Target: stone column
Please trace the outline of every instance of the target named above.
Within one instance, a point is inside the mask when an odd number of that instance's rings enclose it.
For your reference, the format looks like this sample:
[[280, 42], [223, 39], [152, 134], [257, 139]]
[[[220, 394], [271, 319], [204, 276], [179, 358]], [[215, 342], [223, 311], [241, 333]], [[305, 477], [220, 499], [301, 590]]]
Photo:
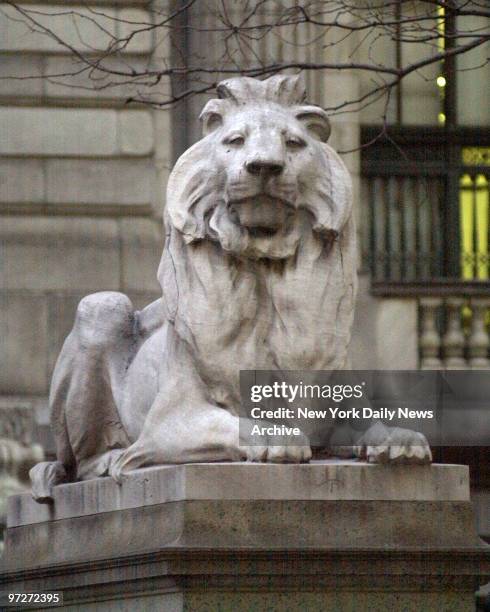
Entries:
[[461, 311], [465, 301], [461, 298], [449, 298], [446, 300], [447, 318], [447, 322], [446, 331], [443, 337], [442, 342], [444, 357], [444, 362], [446, 369], [466, 369], [466, 362], [464, 358], [465, 338], [461, 320]]
[[443, 366], [440, 358], [441, 338], [437, 326], [437, 316], [443, 302], [441, 298], [435, 297], [433, 298], [423, 298], [420, 300], [421, 322], [421, 329], [419, 342], [421, 353], [421, 369], [439, 369]]
[[472, 315], [471, 330], [468, 342], [469, 364], [472, 369], [490, 369], [490, 361], [488, 357], [488, 353], [490, 344], [490, 340], [488, 332], [486, 328], [486, 317], [489, 310], [490, 302], [489, 298], [472, 298], [471, 303]]

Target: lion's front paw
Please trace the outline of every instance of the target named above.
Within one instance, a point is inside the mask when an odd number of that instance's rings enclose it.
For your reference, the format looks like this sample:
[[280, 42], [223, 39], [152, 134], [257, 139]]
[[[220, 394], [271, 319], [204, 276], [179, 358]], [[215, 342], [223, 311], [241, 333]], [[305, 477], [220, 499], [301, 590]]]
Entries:
[[291, 463], [305, 463], [309, 462], [312, 456], [311, 448], [308, 444], [304, 446], [258, 446], [248, 447], [247, 452], [247, 460], [254, 462]]
[[123, 470], [122, 466], [120, 461], [119, 461], [121, 456], [119, 456], [111, 465], [109, 469], [109, 476], [113, 478], [116, 482], [116, 483], [121, 484], [124, 477]]
[[108, 474], [120, 485], [129, 472], [139, 467], [139, 463], [132, 457], [131, 451], [132, 447], [128, 447], [127, 449], [112, 456], [108, 469]]
[[[251, 421], [245, 418], [240, 425], [240, 450], [244, 452], [247, 461], [256, 462], [291, 463], [305, 463], [310, 461], [312, 453], [308, 436], [299, 430], [298, 434], [281, 433], [280, 431], [275, 431], [275, 426], [267, 421]], [[253, 432], [253, 428], [259, 423], [259, 432]]]
[[302, 446], [278, 446], [268, 447], [267, 457], [266, 462], [282, 463], [304, 463], [309, 462], [312, 456], [312, 452], [309, 445]]
[[423, 434], [411, 430], [399, 428], [388, 428], [381, 424], [377, 424], [368, 430], [361, 439], [356, 449], [356, 455], [361, 458], [366, 460], [371, 463], [416, 464], [427, 464], [432, 462], [432, 454], [427, 440]]
[[276, 445], [251, 446], [247, 447], [247, 458], [249, 461], [260, 462], [285, 463], [305, 463], [310, 461], [312, 454], [308, 437], [303, 434], [294, 437], [294, 443], [292, 438], [287, 436], [282, 436], [282, 444]]

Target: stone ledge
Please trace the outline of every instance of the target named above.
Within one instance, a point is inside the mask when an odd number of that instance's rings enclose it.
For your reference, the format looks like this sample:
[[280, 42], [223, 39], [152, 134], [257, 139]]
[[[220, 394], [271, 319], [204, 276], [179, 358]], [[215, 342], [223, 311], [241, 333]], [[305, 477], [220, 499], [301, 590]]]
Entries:
[[5, 544], [5, 569], [11, 571], [118, 558], [128, 555], [148, 554], [169, 549], [191, 550], [195, 549], [222, 550], [303, 550], [360, 551], [364, 550], [405, 551], [459, 551], [488, 553], [488, 547], [477, 537], [471, 503], [465, 502], [349, 501], [312, 500], [306, 501], [274, 500], [197, 500], [166, 503], [8, 528]]
[[5, 136], [0, 142], [0, 156], [77, 158], [82, 157], [108, 158], [121, 156], [126, 157], [144, 157], [153, 154], [154, 141], [152, 113], [146, 110], [128, 110], [76, 108], [34, 108], [8, 106], [0, 108], [0, 130]]
[[8, 525], [12, 527], [124, 510], [174, 502], [201, 500], [285, 500], [385, 501], [469, 502], [469, 479], [467, 466], [453, 465], [409, 466], [389, 466], [369, 464], [364, 462], [327, 460], [303, 464], [214, 463], [159, 466], [134, 471], [120, 486], [110, 478], [101, 478], [83, 482], [61, 485], [55, 488], [53, 506], [39, 505], [27, 494], [11, 498]]
[[64, 212], [68, 209], [83, 214], [101, 214], [101, 211], [119, 210], [119, 215], [131, 214], [128, 210], [137, 211], [141, 215], [150, 213], [156, 198], [156, 170], [151, 158], [92, 158], [88, 159], [38, 158], [0, 158], [0, 209], [10, 214], [16, 210], [36, 214], [36, 208], [44, 214]]

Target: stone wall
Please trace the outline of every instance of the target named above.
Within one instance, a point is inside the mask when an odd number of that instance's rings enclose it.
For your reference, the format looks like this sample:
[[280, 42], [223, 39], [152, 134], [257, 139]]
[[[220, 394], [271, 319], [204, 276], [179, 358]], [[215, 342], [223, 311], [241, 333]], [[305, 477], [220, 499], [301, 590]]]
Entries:
[[[163, 182], [170, 163], [171, 151], [168, 113], [159, 113], [146, 107], [129, 107], [124, 102], [131, 93], [129, 86], [96, 90], [85, 72], [71, 80], [48, 76], [74, 70], [75, 62], [55, 40], [43, 34], [30, 31], [11, 7], [3, 7], [0, 17], [0, 76], [18, 76], [19, 80], [0, 80], [0, 340], [0, 395], [45, 396], [48, 392], [50, 376], [63, 340], [70, 328], [78, 300], [88, 293], [104, 289], [127, 292], [138, 306], [145, 304], [159, 294], [156, 272], [162, 245], [160, 214], [163, 203]], [[110, 33], [130, 27], [109, 17], [116, 16], [141, 21], [150, 17], [135, 2], [115, 1], [116, 8], [110, 8], [103, 2], [91, 9], [103, 11], [104, 30], [94, 27], [86, 8], [70, 7], [87, 15], [87, 19], [71, 19], [58, 3], [21, 7], [53, 15], [39, 19], [54, 29], [58, 26], [76, 50], [104, 48]], [[134, 64], [146, 62], [153, 45], [151, 34], [136, 36], [123, 53]], [[68, 82], [85, 88], [70, 88]], [[27, 75], [41, 77], [24, 80]]]

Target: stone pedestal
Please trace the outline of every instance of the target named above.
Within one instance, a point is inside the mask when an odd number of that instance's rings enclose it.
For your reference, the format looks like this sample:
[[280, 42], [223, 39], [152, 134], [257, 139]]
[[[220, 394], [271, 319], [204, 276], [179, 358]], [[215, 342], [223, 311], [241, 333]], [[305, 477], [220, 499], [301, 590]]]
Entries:
[[198, 464], [149, 468], [135, 472], [120, 486], [108, 478], [58, 486], [53, 506], [39, 506], [27, 495], [14, 496], [10, 502], [1, 591], [64, 591], [65, 610], [204, 610], [208, 611], [313, 610], [329, 611], [380, 610], [468, 611], [474, 609], [474, 591], [490, 577], [489, 548], [477, 537], [469, 494], [467, 467], [458, 465], [386, 466], [344, 461], [320, 461], [307, 465], [239, 464]]

